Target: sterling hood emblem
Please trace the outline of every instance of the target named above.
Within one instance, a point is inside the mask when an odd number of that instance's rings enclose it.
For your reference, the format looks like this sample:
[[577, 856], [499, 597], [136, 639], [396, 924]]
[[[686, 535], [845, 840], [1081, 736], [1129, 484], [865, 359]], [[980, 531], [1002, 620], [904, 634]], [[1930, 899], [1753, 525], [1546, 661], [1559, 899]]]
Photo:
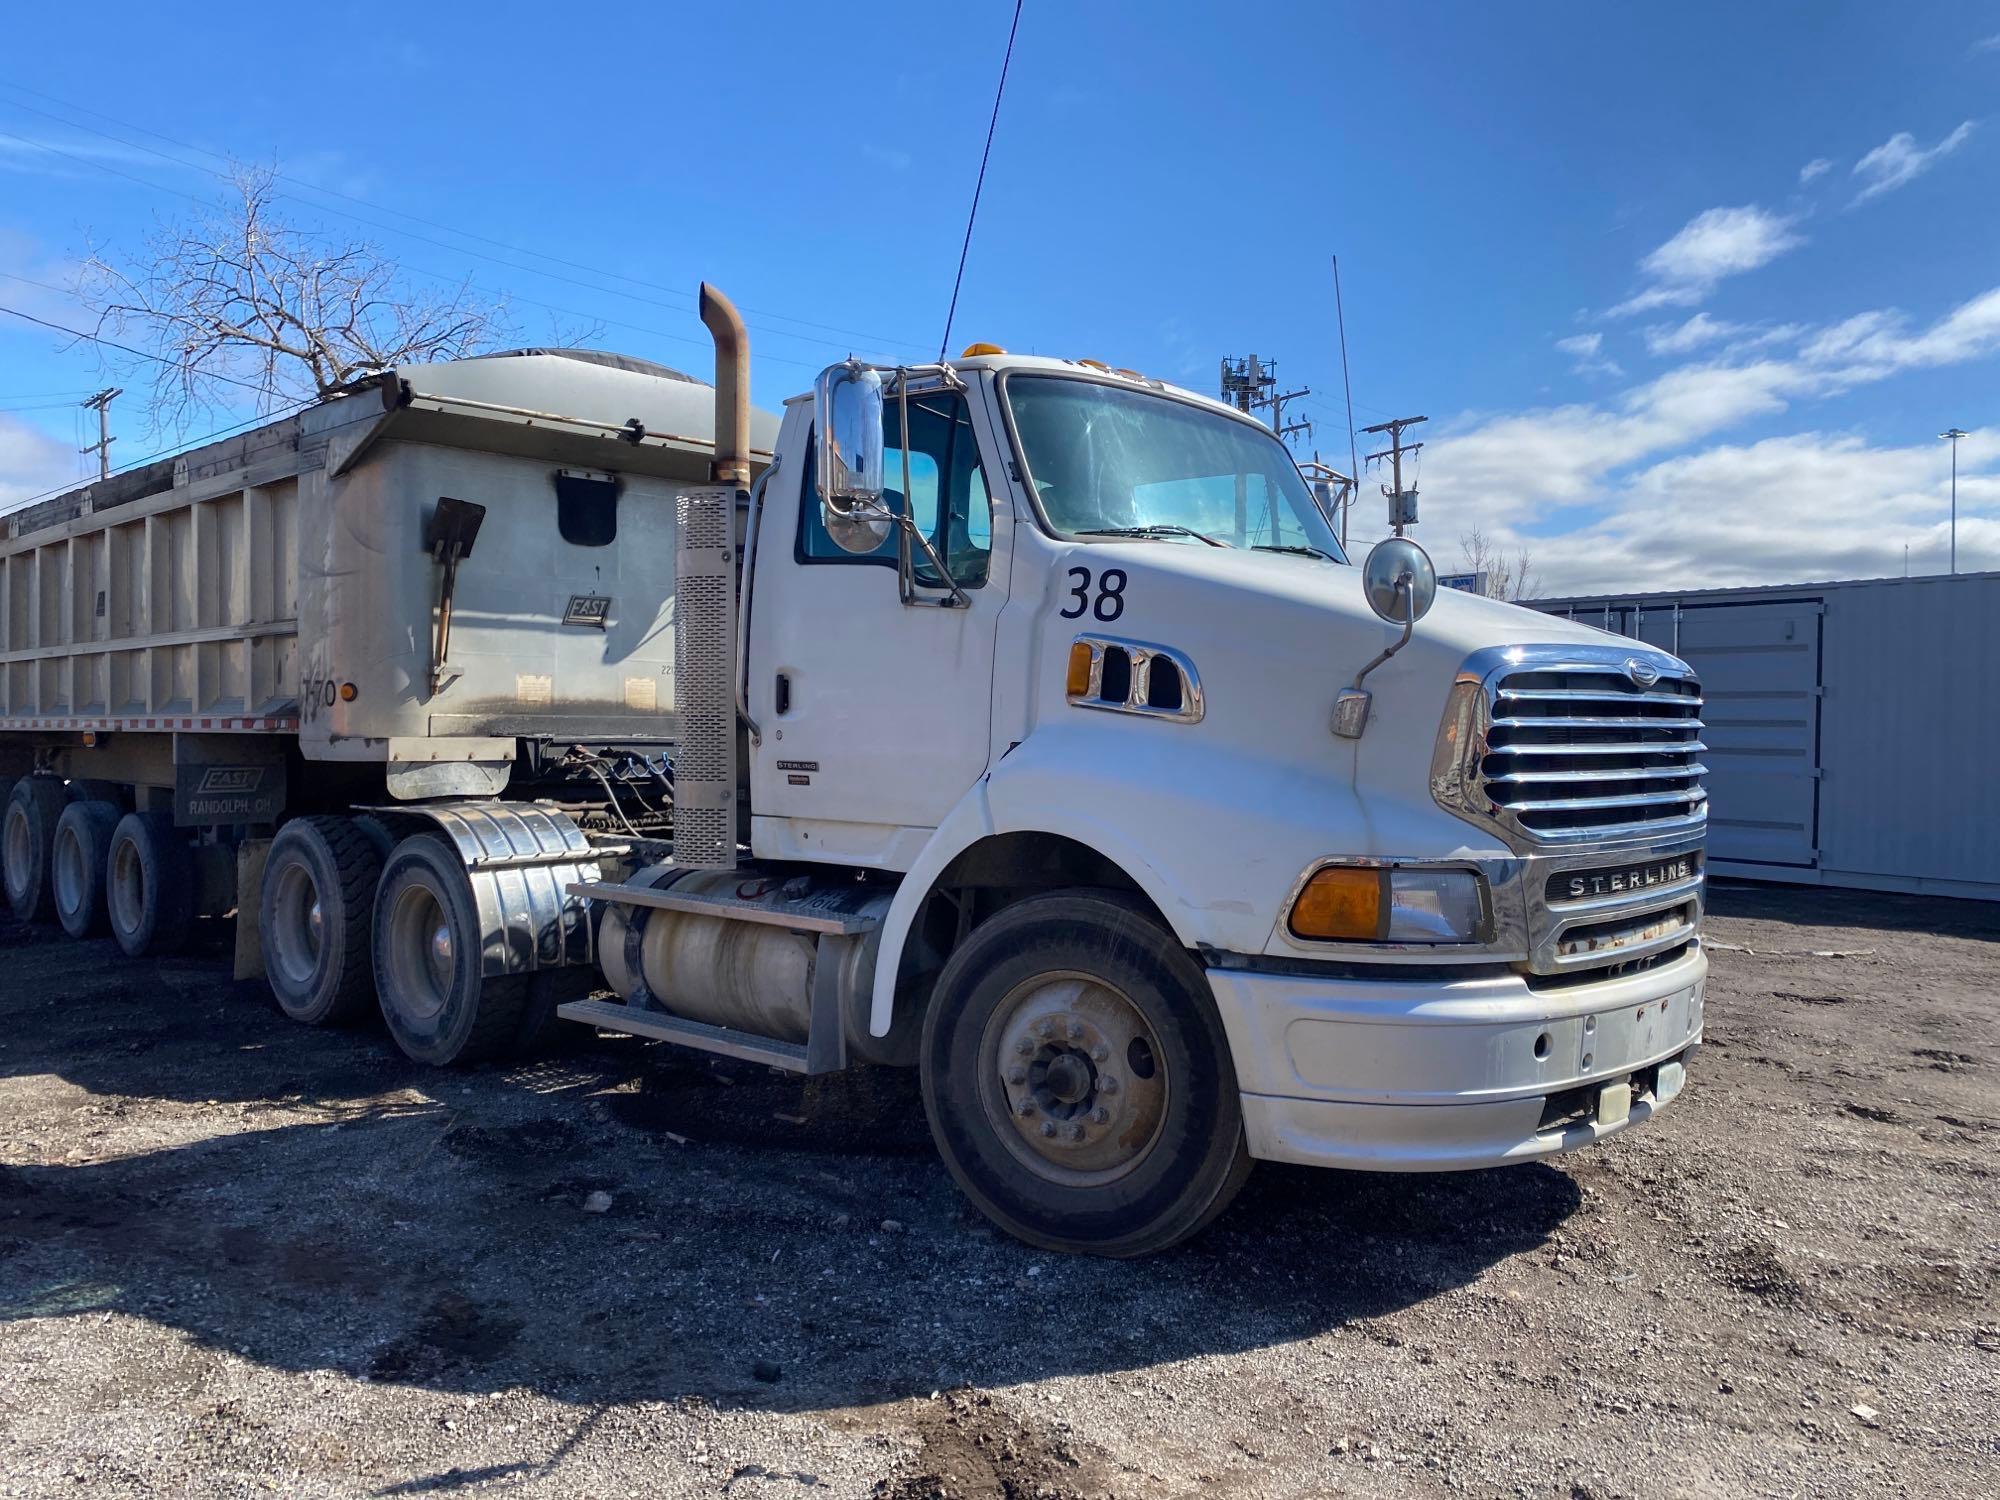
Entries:
[[1635, 685], [1641, 688], [1649, 688], [1658, 682], [1661, 674], [1656, 665], [1645, 659], [1634, 657], [1625, 662], [1625, 671]]

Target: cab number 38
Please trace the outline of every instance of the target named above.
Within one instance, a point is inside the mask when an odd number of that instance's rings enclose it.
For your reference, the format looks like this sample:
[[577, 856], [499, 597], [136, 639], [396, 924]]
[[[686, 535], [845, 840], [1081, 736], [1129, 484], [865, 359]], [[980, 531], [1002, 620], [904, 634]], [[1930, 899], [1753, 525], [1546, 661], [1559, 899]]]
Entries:
[[[1068, 570], [1069, 589], [1066, 602], [1060, 613], [1064, 619], [1077, 619], [1088, 613], [1101, 622], [1115, 622], [1123, 613], [1127, 575], [1123, 569], [1106, 568], [1094, 578], [1089, 567], [1077, 566]], [[1093, 581], [1097, 587], [1093, 598]]]

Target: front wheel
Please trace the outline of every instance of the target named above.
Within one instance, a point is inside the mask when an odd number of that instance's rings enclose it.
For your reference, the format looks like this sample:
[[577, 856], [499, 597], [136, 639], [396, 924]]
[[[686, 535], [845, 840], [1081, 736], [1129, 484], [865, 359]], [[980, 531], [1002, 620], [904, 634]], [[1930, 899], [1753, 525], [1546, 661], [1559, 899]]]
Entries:
[[921, 1050], [921, 1089], [934, 1138], [957, 1184], [987, 1216], [1019, 1239], [1048, 1249], [1124, 1257], [1160, 1251], [1195, 1234], [1224, 1209], [1247, 1178], [1251, 1164], [1227, 1041], [1205, 977], [1170, 934], [1112, 894], [1075, 890], [1023, 900], [977, 929], [946, 963], [927, 1015]]

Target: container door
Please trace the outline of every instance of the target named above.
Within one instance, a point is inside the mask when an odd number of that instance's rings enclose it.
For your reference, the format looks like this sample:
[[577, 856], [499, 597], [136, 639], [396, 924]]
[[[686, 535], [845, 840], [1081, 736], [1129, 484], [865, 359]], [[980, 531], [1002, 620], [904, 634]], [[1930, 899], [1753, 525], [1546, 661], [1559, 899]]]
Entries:
[[1680, 612], [1676, 649], [1672, 606], [1647, 610], [1637, 632], [1644, 640], [1673, 650], [1699, 673], [1705, 699], [1703, 736], [1710, 794], [1708, 854], [1711, 859], [1810, 868], [1817, 863], [1818, 738], [1820, 701], [1820, 601], [1684, 607]]
[[942, 388], [910, 395], [909, 496], [902, 496], [904, 444], [897, 401], [885, 402], [886, 479], [894, 506], [914, 516], [964, 593], [963, 607], [938, 607], [947, 596], [921, 549], [914, 549], [921, 603], [901, 602], [894, 532], [873, 551], [857, 555], [837, 547], [823, 525], [808, 442], [793, 440], [794, 426], [810, 424], [810, 408], [797, 404], [789, 411], [784, 450], [808, 457], [768, 486], [752, 579], [749, 705], [762, 737], [750, 752], [754, 846], [759, 854], [899, 868], [944, 817], [983, 774], [988, 764], [995, 632], [1006, 584], [1005, 526], [997, 539], [973, 402]]

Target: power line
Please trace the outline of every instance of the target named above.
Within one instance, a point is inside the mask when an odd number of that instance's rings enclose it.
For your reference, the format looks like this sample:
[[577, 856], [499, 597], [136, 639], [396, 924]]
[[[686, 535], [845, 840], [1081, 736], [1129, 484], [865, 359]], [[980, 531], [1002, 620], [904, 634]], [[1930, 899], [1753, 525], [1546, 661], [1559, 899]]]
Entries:
[[[537, 276], [566, 283], [604, 294], [679, 311], [693, 311], [695, 299], [666, 285], [558, 257], [379, 204], [336, 189], [328, 188], [273, 170], [272, 178], [462, 237], [595, 275], [666, 293], [681, 300], [664, 302], [500, 258], [286, 193], [278, 195], [298, 204], [337, 215], [370, 227]], [[177, 166], [228, 181], [231, 173], [190, 161], [15, 100], [7, 100], [11, 106], [153, 156]], [[37, 96], [196, 153], [229, 162], [229, 157], [5, 79], [0, 86]], [[186, 197], [207, 207], [209, 201], [42, 142], [6, 135], [24, 146], [57, 154], [82, 165], [94, 167], [146, 187]], [[922, 347], [914, 341], [847, 329], [746, 306], [746, 314], [867, 340], [883, 346]], [[764, 326], [756, 330], [770, 335], [840, 348], [851, 347], [840, 341]]]
[[1016, 0], [983, 152], [977, 176], [959, 261], [938, 358], [942, 363], [947, 355], [956, 308], [989, 159], [1019, 23], [1023, 0]]
[[[314, 403], [302, 400], [207, 433], [188, 441], [178, 442], [175, 447], [156, 451], [113, 468], [108, 477], [114, 477], [165, 458], [193, 450], [206, 444], [249, 428], [280, 421]], [[28, 497], [9, 507], [10, 513], [77, 488], [83, 481], [79, 480], [54, 487]]]
[[[92, 334], [60, 325], [8, 306], [0, 305], [0, 311], [76, 339], [87, 341], [156, 363], [185, 370], [192, 368], [184, 362], [172, 360]], [[266, 396], [271, 394], [265, 386], [216, 372], [199, 371], [201, 377], [239, 386]], [[45, 285], [15, 275], [12, 279], [27, 281], [31, 285]], [[1, 271], [0, 275], [13, 275]]]

